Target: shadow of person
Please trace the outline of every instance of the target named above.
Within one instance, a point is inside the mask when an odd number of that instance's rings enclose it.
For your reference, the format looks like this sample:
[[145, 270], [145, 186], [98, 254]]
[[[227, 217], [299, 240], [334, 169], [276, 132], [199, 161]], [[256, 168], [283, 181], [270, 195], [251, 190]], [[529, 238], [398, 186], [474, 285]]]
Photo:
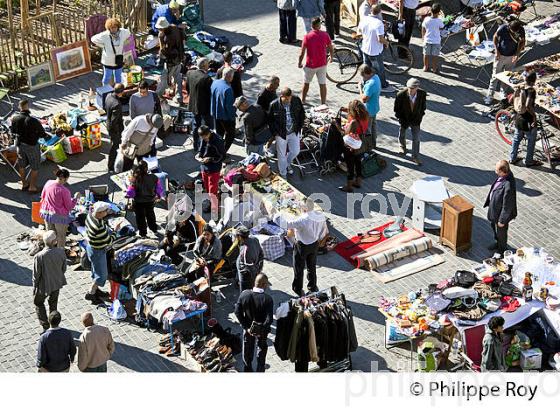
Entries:
[[32, 273], [31, 269], [24, 267], [13, 261], [8, 259], [0, 258], [0, 281], [8, 282], [16, 285], [23, 286], [32, 287]]

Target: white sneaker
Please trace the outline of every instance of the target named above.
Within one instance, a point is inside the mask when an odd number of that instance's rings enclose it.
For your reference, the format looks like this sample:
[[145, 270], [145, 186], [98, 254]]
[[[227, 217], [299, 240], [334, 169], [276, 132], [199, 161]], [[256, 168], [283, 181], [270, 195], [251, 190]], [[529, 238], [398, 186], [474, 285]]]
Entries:
[[384, 93], [391, 93], [396, 91], [396, 88], [394, 86], [390, 85], [389, 85], [386, 87], [381, 89], [381, 92]]
[[290, 176], [291, 175], [295, 172], [294, 171], [292, 167], [293, 166], [288, 166], [287, 168], [287, 172]]
[[485, 105], [489, 105], [493, 102], [493, 98], [489, 96], [486, 96], [484, 99], [484, 103]]

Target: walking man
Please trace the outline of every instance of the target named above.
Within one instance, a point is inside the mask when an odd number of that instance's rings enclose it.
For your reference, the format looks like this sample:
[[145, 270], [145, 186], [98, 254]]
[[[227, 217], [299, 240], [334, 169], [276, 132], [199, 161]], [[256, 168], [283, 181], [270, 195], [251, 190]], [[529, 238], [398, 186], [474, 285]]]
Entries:
[[105, 104], [105, 110], [107, 114], [107, 118], [106, 125], [111, 143], [108, 159], [108, 169], [109, 173], [114, 173], [114, 166], [118, 150], [121, 144], [121, 137], [124, 127], [122, 105], [120, 98], [122, 99], [125, 87], [122, 83], [115, 84], [113, 92], [106, 97]]
[[[405, 25], [405, 29], [404, 34], [399, 40], [399, 44], [403, 45], [407, 47], [409, 46], [415, 22], [416, 16], [416, 10], [419, 4], [419, 0], [400, 0], [399, 5], [399, 21], [404, 21]], [[403, 57], [408, 57], [406, 56], [400, 56]]]
[[[301, 50], [299, 57], [298, 67], [303, 68], [304, 74], [304, 83], [302, 91], [302, 103], [304, 103], [309, 89], [309, 85], [315, 75], [317, 75], [320, 91], [321, 104], [325, 104], [327, 92], [326, 83], [327, 60], [326, 49], [329, 49], [329, 62], [332, 62], [334, 49], [330, 38], [328, 34], [321, 30], [321, 19], [317, 17], [312, 20], [312, 30], [305, 35], [303, 39]], [[305, 66], [303, 66], [303, 58], [307, 55]]]
[[360, 66], [359, 71], [363, 81], [359, 84], [360, 88], [360, 99], [365, 105], [369, 115], [369, 134], [372, 139], [372, 143], [371, 148], [376, 149], [376, 116], [380, 109], [380, 104], [381, 82], [378, 75], [375, 72], [370, 66], [364, 64]]
[[237, 267], [239, 284], [241, 292], [252, 287], [257, 275], [262, 272], [262, 269], [264, 261], [264, 254], [260, 244], [257, 238], [250, 236], [250, 232], [248, 228], [241, 224], [236, 230], [236, 238], [239, 243], [240, 251], [236, 263]]
[[412, 135], [412, 161], [419, 166], [423, 163], [419, 160], [420, 144], [420, 127], [426, 108], [426, 92], [419, 88], [419, 81], [414, 78], [410, 78], [407, 82], [407, 87], [397, 94], [394, 105], [394, 111], [400, 125], [399, 136], [399, 141], [401, 153], [405, 156], [407, 151], [406, 144], [406, 131], [410, 127]]
[[61, 320], [61, 314], [55, 310], [50, 312], [48, 319], [50, 326], [40, 337], [37, 350], [37, 360], [36, 364], [39, 372], [69, 372], [70, 365], [74, 360], [76, 353], [76, 347], [71, 332], [67, 329], [59, 327]]
[[241, 96], [236, 99], [235, 106], [241, 113], [239, 120], [243, 127], [246, 152], [247, 154], [256, 153], [264, 157], [264, 145], [270, 140], [271, 136], [267, 120], [267, 115], [259, 105], [251, 105], [245, 97]]
[[94, 324], [93, 316], [90, 312], [86, 312], [81, 315], [82, 324], [85, 328], [79, 338], [78, 359], [78, 367], [81, 372], [107, 372], [107, 362], [115, 351], [115, 345], [111, 333], [107, 327]]
[[46, 312], [45, 306], [45, 302], [48, 298], [49, 312], [51, 313], [57, 310], [57, 306], [60, 289], [67, 284], [65, 276], [67, 266], [66, 259], [65, 248], [57, 246], [57, 236], [55, 231], [50, 230], [43, 233], [43, 241], [46, 247], [34, 256], [33, 277], [33, 289], [35, 310], [40, 323], [43, 328], [43, 332], [49, 329], [49, 323]]
[[200, 141], [198, 133], [198, 129], [202, 125], [212, 128], [213, 124], [212, 116], [210, 115], [212, 79], [208, 76], [209, 61], [205, 57], [197, 59], [197, 69], [188, 71], [186, 75], [186, 85], [189, 96], [189, 108], [194, 115], [193, 138], [193, 148], [196, 153], [199, 147]]
[[334, 41], [335, 35], [340, 36], [340, 0], [325, 0], [324, 9], [325, 7], [325, 19], [326, 29], [331, 39]]
[[304, 295], [303, 287], [304, 271], [307, 266], [307, 288], [309, 292], [314, 292], [318, 291], [316, 270], [316, 259], [320, 240], [328, 233], [325, 231], [326, 223], [326, 218], [322, 212], [314, 210], [315, 206], [314, 201], [307, 199], [305, 213], [296, 219], [285, 221], [278, 212], [274, 217], [274, 222], [286, 229], [293, 229], [296, 241], [293, 251], [293, 262], [294, 278], [292, 284], [292, 289], [299, 297]]
[[[38, 193], [40, 192], [37, 186], [37, 179], [41, 158], [40, 147], [38, 141], [39, 139], [47, 136], [47, 135], [40, 121], [36, 118], [31, 116], [29, 106], [29, 100], [23, 99], [19, 103], [19, 113], [12, 117], [11, 132], [16, 136], [17, 154], [18, 158], [17, 162], [17, 166], [22, 185], [22, 190], [32, 193]], [[29, 182], [26, 177], [26, 168], [31, 167]]]
[[234, 94], [231, 85], [235, 70], [230, 67], [223, 69], [222, 78], [214, 81], [211, 86], [211, 114], [215, 122], [215, 128], [217, 133], [224, 139], [226, 152], [230, 149], [235, 137], [235, 125], [236, 111], [234, 105]]
[[177, 103], [183, 104], [182, 87], [182, 65], [184, 57], [184, 34], [182, 29], [169, 23], [165, 17], [160, 17], [156, 23], [156, 27], [159, 31], [158, 36], [160, 48], [160, 59], [164, 62], [164, 66], [158, 86], [157, 93], [159, 97], [163, 96], [167, 87], [173, 83], [175, 91], [175, 99]]
[[268, 277], [262, 273], [257, 275], [252, 290], [244, 290], [240, 295], [235, 307], [235, 314], [243, 329], [243, 352], [244, 372], [253, 372], [253, 368], [252, 364], [254, 355], [255, 343], [257, 347], [257, 363], [256, 372], [265, 372], [266, 356], [268, 348], [267, 341], [267, 337], [273, 322], [273, 298], [264, 292], [269, 286]]
[[496, 242], [487, 248], [490, 250], [496, 250], [500, 255], [508, 248], [507, 239], [509, 223], [517, 217], [516, 192], [516, 181], [510, 169], [509, 164], [506, 160], [501, 160], [496, 163], [495, 172], [498, 176], [492, 185], [483, 207], [488, 207], [487, 219], [489, 220]]

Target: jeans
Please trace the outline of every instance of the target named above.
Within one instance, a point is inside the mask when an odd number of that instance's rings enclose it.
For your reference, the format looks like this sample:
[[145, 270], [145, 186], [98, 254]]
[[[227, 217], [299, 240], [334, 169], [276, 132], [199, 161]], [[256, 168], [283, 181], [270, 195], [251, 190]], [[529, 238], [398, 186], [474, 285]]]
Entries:
[[494, 60], [493, 65], [492, 76], [489, 84], [488, 93], [488, 97], [492, 97], [495, 91], [501, 88], [504, 93], [507, 86], [497, 79], [496, 75], [504, 71], [511, 71], [514, 66], [513, 60], [513, 56], [500, 56], [498, 60]]
[[264, 144], [258, 145], [257, 145], [250, 144], [245, 146], [247, 155], [248, 155], [252, 153], [256, 153], [262, 156], [264, 156]]
[[285, 139], [281, 137], [277, 136], [276, 139], [276, 147], [278, 162], [278, 166], [280, 175], [285, 178], [287, 174], [287, 168], [298, 155], [300, 151], [300, 139], [299, 135], [295, 133], [292, 133], [287, 135]]
[[114, 166], [117, 155], [118, 150], [121, 143], [121, 134], [119, 133], [109, 133], [110, 141], [111, 141], [111, 145], [108, 158], [108, 167], [109, 171], [114, 171]]
[[264, 372], [265, 370], [266, 356], [268, 348], [267, 341], [267, 337], [257, 337], [249, 334], [248, 330], [244, 330], [243, 335], [243, 354], [244, 372], [253, 372], [252, 364], [254, 355], [255, 345], [256, 343], [257, 351], [257, 365], [256, 372]]
[[160, 98], [165, 93], [165, 89], [171, 84], [170, 79], [173, 79], [174, 83], [174, 87], [178, 100], [181, 104], [183, 100], [182, 91], [182, 64], [170, 65], [166, 62], [159, 81], [156, 92]]
[[307, 266], [307, 287], [309, 291], [317, 291], [316, 261], [319, 244], [318, 241], [312, 244], [306, 245], [299, 241], [294, 245], [293, 256], [293, 261], [294, 277], [292, 285], [292, 290], [299, 295], [303, 289], [304, 270]]
[[37, 316], [41, 325], [45, 330], [50, 327], [44, 303], [48, 297], [49, 313], [57, 310], [58, 299], [59, 295], [59, 290], [57, 290], [52, 292], [48, 295], [37, 293], [34, 296], [34, 303]]
[[88, 243], [86, 250], [89, 259], [91, 263], [91, 277], [100, 288], [104, 286], [108, 276], [108, 272], [107, 255], [106, 249], [93, 249]]
[[347, 180], [352, 181], [356, 178], [362, 178], [362, 174], [361, 155], [356, 154], [345, 147], [344, 150], [344, 158], [347, 168]]
[[498, 227], [497, 223], [491, 222], [491, 227], [494, 234], [494, 237], [497, 243], [497, 252], [502, 254], [507, 248], [508, 223], [503, 227]]
[[415, 126], [405, 127], [401, 126], [399, 130], [399, 142], [406, 154], [406, 132], [407, 128], [411, 128], [412, 138], [412, 158], [417, 159], [419, 155], [420, 145], [419, 135], [420, 133], [420, 126]]
[[325, 9], [326, 19], [325, 17], [326, 30], [332, 41], [335, 35], [340, 35], [340, 1], [332, 1], [325, 4]]
[[107, 364], [106, 363], [94, 368], [87, 368], [83, 371], [86, 372], [107, 372]]
[[52, 230], [55, 231], [57, 240], [57, 247], [62, 248], [66, 247], [65, 246], [68, 226], [67, 224], [51, 223], [48, 222], [46, 223], [48, 230]]
[[147, 236], [147, 228], [149, 227], [152, 232], [156, 233], [158, 229], [154, 209], [154, 202], [142, 203], [134, 202], [134, 207], [137, 227], [141, 236]]
[[103, 74], [102, 83], [105, 87], [105, 85], [110, 85], [111, 81], [112, 80], [114, 76], [114, 83], [121, 83], [122, 81], [122, 68], [115, 69], [104, 67], [103, 68]]
[[200, 138], [198, 134], [198, 130], [201, 125], [205, 125], [209, 127], [209, 128], [213, 128], [213, 124], [214, 122], [212, 116], [208, 114], [195, 114], [194, 116], [193, 133], [192, 131], [193, 139], [193, 146], [195, 153], [198, 152], [200, 142]]
[[527, 138], [527, 147], [525, 161], [525, 165], [530, 164], [533, 160], [534, 151], [536, 142], [537, 132], [537, 128], [532, 128], [528, 131], [523, 131], [516, 127], [516, 130], [513, 137], [512, 146], [510, 154], [510, 161], [514, 161], [517, 157], [518, 152], [520, 144], [523, 138]]
[[382, 53], [376, 56], [371, 56], [366, 54], [362, 52], [363, 58], [363, 63], [375, 69], [381, 81], [382, 88], [386, 88], [389, 85], [386, 79]]
[[309, 17], [310, 18], [304, 17], [302, 17], [306, 34], [312, 31], [312, 22], [313, 18]]
[[403, 18], [405, 21], [405, 32], [403, 38], [400, 39], [398, 43], [407, 46], [410, 44], [410, 39], [411, 39], [414, 26], [416, 17], [416, 9], [411, 9], [404, 7], [403, 10]]
[[223, 137], [225, 145], [225, 151], [227, 152], [230, 148], [233, 143], [235, 136], [235, 120], [231, 121], [216, 119], [216, 131], [219, 135]]
[[280, 31], [280, 39], [284, 39], [290, 42], [295, 41], [297, 36], [297, 25], [296, 10], [283, 10], [279, 9]]

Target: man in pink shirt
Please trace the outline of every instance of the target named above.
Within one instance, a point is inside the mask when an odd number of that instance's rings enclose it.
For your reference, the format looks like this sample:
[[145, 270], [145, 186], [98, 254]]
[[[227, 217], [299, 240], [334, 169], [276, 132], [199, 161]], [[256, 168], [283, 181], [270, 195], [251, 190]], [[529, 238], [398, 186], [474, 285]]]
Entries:
[[[309, 85], [314, 76], [317, 75], [320, 91], [321, 104], [325, 104], [327, 92], [326, 83], [327, 55], [326, 51], [328, 47], [330, 57], [328, 62], [332, 62], [334, 49], [330, 37], [326, 32], [321, 30], [321, 19], [318, 17], [313, 19], [312, 24], [312, 30], [304, 36], [300, 53], [298, 67], [303, 68], [304, 74], [304, 83], [301, 96], [302, 103], [304, 103], [309, 89]], [[305, 65], [303, 67], [303, 59], [307, 55]]]

